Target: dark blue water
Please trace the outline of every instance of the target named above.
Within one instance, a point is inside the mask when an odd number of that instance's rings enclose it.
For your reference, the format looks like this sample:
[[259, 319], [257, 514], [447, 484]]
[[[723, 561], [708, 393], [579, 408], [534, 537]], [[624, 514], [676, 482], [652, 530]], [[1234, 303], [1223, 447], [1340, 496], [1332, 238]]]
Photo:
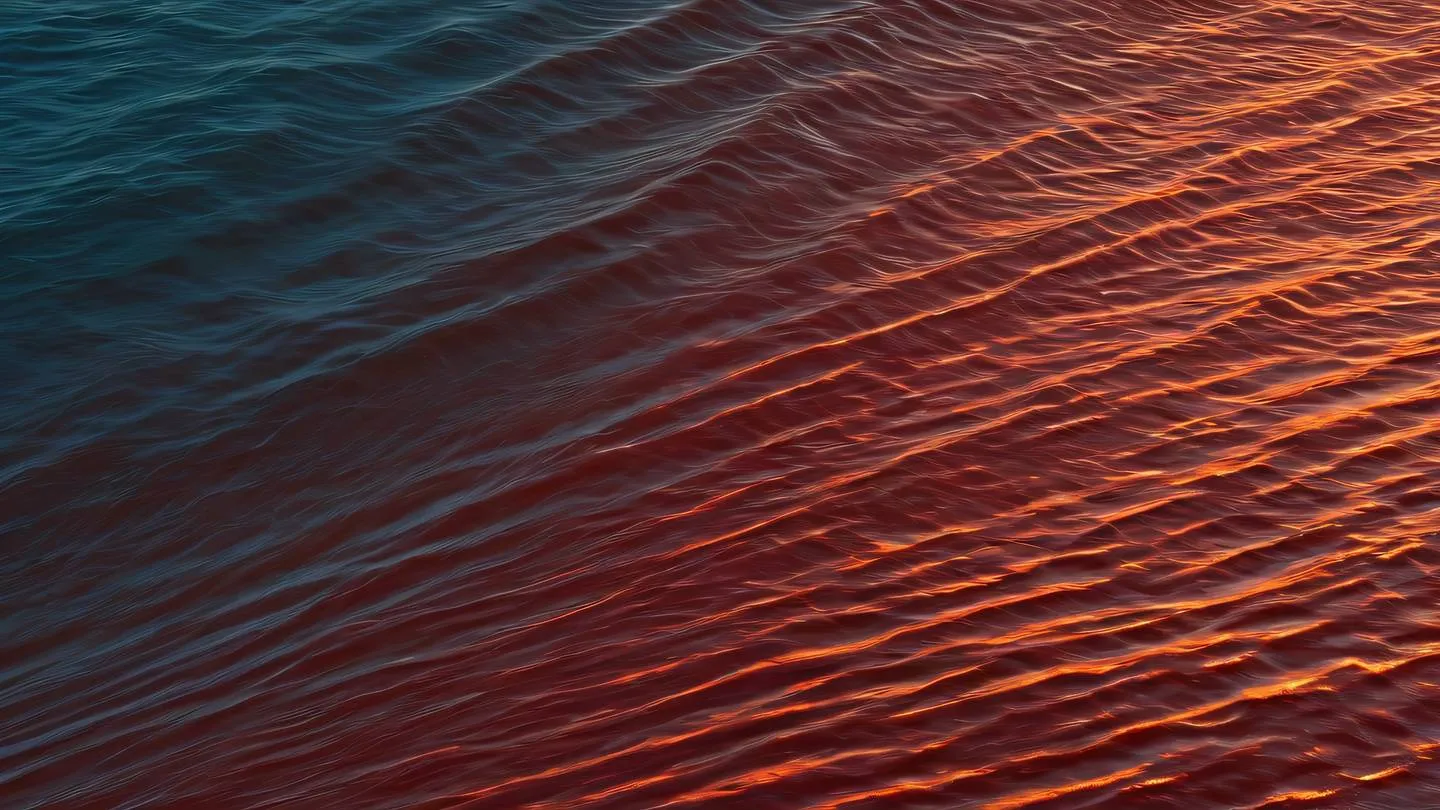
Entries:
[[1419, 808], [1439, 805], [1440, 561], [1440, 203], [1440, 32], [1424, 2], [781, 0], [235, 0], [7, 0], [0, 21], [0, 809], [157, 808]]
[[[236, 407], [356, 360], [405, 329], [423, 330], [430, 311], [366, 331], [363, 316], [387, 296], [432, 296], [469, 261], [532, 244], [616, 205], [605, 191], [676, 163], [679, 156], [631, 156], [633, 145], [563, 136], [643, 106], [647, 92], [630, 83], [661, 80], [699, 60], [627, 75], [587, 69], [586, 50], [664, 15], [664, 5], [486, 4], [250, 3], [210, 7], [187, 3], [8, 4], [5, 11], [7, 81], [3, 84], [7, 178], [3, 194], [6, 255], [5, 370], [17, 400], [48, 403], [46, 409], [17, 408], [22, 436], [41, 427], [67, 436], [108, 430], [117, 421], [146, 425], [198, 418], [192, 429], [220, 429], [213, 417], [245, 419]], [[348, 325], [361, 334], [331, 342], [321, 334]], [[228, 379], [204, 396], [196, 391], [221, 374]], [[103, 400], [104, 415], [74, 408]], [[492, 279], [499, 299], [510, 280]]]

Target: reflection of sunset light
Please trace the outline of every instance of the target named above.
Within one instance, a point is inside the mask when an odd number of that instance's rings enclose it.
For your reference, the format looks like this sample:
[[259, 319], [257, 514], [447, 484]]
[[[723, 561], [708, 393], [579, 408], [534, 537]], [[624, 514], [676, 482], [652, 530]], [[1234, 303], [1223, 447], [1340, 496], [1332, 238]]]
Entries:
[[[349, 128], [358, 141], [314, 162], [351, 170], [274, 212], [210, 219], [187, 251], [119, 281], [43, 254], [48, 276], [14, 299], [75, 333], [55, 340], [57, 389], [81, 366], [75, 401], [14, 410], [30, 432], [4, 448], [0, 527], [19, 538], [1, 570], [16, 630], [0, 642], [0, 703], [28, 733], [0, 757], [23, 807], [404, 806], [504, 810], [1162, 807], [1423, 807], [1440, 765], [1430, 730], [1440, 667], [1440, 24], [1419, 0], [1139, 3], [1128, 0], [577, 0], [565, 3], [440, 4], [459, 17], [495, 6], [496, 35], [441, 15], [380, 43], [296, 47], [268, 113], [245, 116], [268, 139], [204, 157], [228, 171], [289, 142], [268, 118], [308, 120], [310, 81], [365, 96], [421, 65], [406, 96]], [[187, 184], [150, 193], [152, 178], [122, 177], [56, 198], [124, 198], [162, 213], [214, 195], [177, 156], [152, 158]], [[206, 290], [166, 311], [194, 347], [144, 318], [168, 285]], [[187, 98], [156, 92], [114, 116], [136, 127]], [[67, 284], [134, 308], [107, 326]], [[43, 73], [60, 45], [44, 43], [15, 64]], [[210, 291], [206, 259], [243, 252]], [[265, 69], [217, 68], [227, 87]], [[113, 149], [91, 161], [106, 172], [126, 154]], [[49, 151], [81, 149], [81, 128]], [[351, 268], [353, 250], [385, 271]], [[179, 116], [210, 138], [207, 117]]]

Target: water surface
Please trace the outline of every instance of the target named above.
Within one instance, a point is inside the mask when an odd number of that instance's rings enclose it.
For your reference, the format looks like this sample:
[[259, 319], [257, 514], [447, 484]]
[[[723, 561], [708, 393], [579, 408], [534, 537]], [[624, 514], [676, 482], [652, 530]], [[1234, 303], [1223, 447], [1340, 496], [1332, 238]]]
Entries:
[[5, 808], [486, 808], [1422, 808], [1440, 798], [1440, 18], [1421, 0], [846, 0], [310, 0], [9, 0], [0, 19], [0, 800]]

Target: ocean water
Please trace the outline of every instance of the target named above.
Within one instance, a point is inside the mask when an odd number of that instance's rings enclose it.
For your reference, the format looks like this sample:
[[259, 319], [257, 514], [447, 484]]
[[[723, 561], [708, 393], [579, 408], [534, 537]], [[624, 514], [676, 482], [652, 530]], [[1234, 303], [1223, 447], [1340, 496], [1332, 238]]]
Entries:
[[59, 810], [330, 808], [877, 810], [884, 808], [1440, 808], [1440, 14], [1417, 0], [3, 0], [0, 25], [0, 809]]

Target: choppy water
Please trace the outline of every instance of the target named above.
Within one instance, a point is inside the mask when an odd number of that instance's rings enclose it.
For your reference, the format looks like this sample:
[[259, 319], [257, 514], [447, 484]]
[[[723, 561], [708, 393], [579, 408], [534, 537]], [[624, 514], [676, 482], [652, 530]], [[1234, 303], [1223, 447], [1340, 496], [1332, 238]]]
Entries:
[[7, 808], [1302, 808], [1440, 807], [1440, 14], [1421, 0], [847, 0], [402, 0], [12, 0], [0, 5], [0, 551], [0, 806]]

